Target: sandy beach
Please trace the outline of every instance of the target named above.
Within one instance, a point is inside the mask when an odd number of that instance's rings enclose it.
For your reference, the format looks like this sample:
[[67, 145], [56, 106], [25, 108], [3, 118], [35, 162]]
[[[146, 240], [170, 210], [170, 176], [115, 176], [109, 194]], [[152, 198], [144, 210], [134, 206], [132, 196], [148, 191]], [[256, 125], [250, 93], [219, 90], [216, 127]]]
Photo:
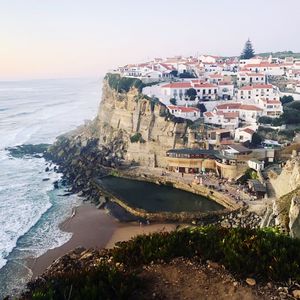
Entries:
[[106, 211], [97, 209], [93, 204], [84, 204], [84, 205], [77, 207], [74, 213], [71, 217], [61, 224], [60, 228], [64, 231], [73, 233], [72, 237], [68, 242], [61, 246], [54, 249], [49, 250], [44, 254], [36, 258], [28, 258], [28, 266], [32, 271], [33, 275], [31, 276], [34, 278], [42, 274], [51, 263], [61, 256], [62, 256], [75, 248], [81, 246], [87, 248], [112, 248], [116, 242], [128, 240], [133, 237], [140, 234], [145, 234], [158, 231], [170, 231], [176, 228], [176, 224], [159, 224], [141, 225], [134, 223], [121, 223], [108, 214]]
[[60, 225], [61, 230], [73, 233], [72, 238], [66, 243], [59, 247], [49, 250], [44, 254], [37, 258], [29, 259], [28, 265], [33, 273], [33, 277], [40, 275], [53, 261], [75, 248], [81, 246], [87, 248], [101, 248], [105, 247], [118, 225], [118, 221], [117, 221], [103, 210], [99, 210], [93, 204], [84, 204], [84, 205], [77, 207], [75, 214]]

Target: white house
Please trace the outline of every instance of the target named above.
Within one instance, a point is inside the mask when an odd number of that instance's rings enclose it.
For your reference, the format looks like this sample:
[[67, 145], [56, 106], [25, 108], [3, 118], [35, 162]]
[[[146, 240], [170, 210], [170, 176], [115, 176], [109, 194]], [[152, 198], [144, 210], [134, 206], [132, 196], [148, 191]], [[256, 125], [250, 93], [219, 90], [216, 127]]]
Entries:
[[248, 59], [240, 59], [239, 63], [240, 67], [243, 66], [251, 64], [260, 64], [262, 61], [263, 60], [262, 57], [259, 57], [258, 56]]
[[263, 109], [255, 105], [247, 104], [241, 104], [241, 105], [239, 109], [239, 115], [240, 119], [248, 123], [252, 124], [256, 124], [258, 118], [263, 115]]
[[239, 72], [237, 76], [237, 82], [239, 86], [247, 85], [252, 84], [264, 84], [266, 80], [266, 78], [265, 74], [261, 73], [243, 72]]
[[220, 104], [215, 107], [214, 110], [216, 112], [234, 112], [238, 114], [239, 119], [251, 124], [255, 124], [258, 118], [262, 115], [263, 111], [263, 109], [257, 106], [249, 104], [237, 103], [223, 103], [225, 104]]
[[249, 85], [239, 88], [238, 93], [238, 99], [242, 100], [249, 99], [253, 99], [253, 100], [260, 97], [263, 97], [267, 99], [279, 99], [280, 92], [279, 92], [278, 88], [270, 84], [256, 84], [254, 85]]
[[204, 119], [204, 123], [209, 124], [215, 125], [219, 125], [222, 128], [229, 129], [233, 129], [238, 128], [239, 124], [239, 116], [238, 112], [228, 112], [218, 111], [214, 111], [212, 112], [205, 112], [203, 113]]
[[252, 137], [255, 132], [254, 130], [248, 127], [244, 128], [237, 128], [235, 131], [235, 141], [238, 142], [245, 143], [243, 142], [250, 141], [251, 143]]
[[275, 117], [279, 117], [283, 112], [283, 107], [281, 101], [276, 99], [267, 99], [262, 97], [256, 99], [256, 102], [259, 107], [262, 108], [263, 112], [262, 116]]
[[219, 98], [225, 100], [229, 100], [233, 99], [234, 93], [234, 87], [233, 83], [225, 81], [219, 81], [218, 84], [218, 89], [217, 93]]
[[264, 168], [264, 161], [254, 160], [256, 159], [252, 159], [248, 161], [248, 165], [250, 169], [251, 168], [257, 171], [263, 170]]
[[176, 117], [178, 117], [191, 120], [194, 121], [200, 118], [200, 111], [198, 108], [192, 107], [178, 106], [172, 105], [167, 106], [167, 107], [170, 113]]
[[207, 81], [210, 83], [215, 83], [217, 84], [219, 82], [224, 81], [224, 75], [220, 73], [215, 73], [213, 74], [208, 74], [207, 77]]
[[213, 64], [220, 60], [220, 57], [211, 55], [201, 55], [200, 57], [199, 55], [199, 59], [198, 57], [199, 61], [200, 61], [204, 63], [211, 63]]
[[280, 76], [284, 75], [285, 71], [285, 67], [284, 64], [275, 64], [267, 62], [263, 61], [265, 62], [256, 63], [252, 64], [253, 63], [247, 64], [246, 63], [243, 67], [243, 69], [253, 72], [262, 73], [266, 74], [264, 75]]
[[[187, 105], [191, 106], [197, 104], [199, 100], [215, 100], [217, 97], [218, 86], [216, 85], [205, 82], [202, 82], [198, 80], [190, 80], [192, 81], [175, 82], [160, 86], [162, 91], [161, 94], [177, 100], [178, 105]], [[196, 99], [192, 100], [187, 97], [187, 91], [190, 89], [196, 89]]]

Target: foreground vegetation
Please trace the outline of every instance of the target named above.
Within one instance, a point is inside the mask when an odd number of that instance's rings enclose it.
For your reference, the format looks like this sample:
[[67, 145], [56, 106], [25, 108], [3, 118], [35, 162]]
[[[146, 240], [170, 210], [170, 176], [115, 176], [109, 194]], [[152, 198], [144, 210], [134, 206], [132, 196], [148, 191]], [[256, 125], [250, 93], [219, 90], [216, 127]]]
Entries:
[[251, 276], [260, 280], [271, 280], [275, 281], [300, 280], [300, 240], [283, 235], [272, 229], [256, 230], [248, 228], [224, 228], [210, 226], [206, 227], [194, 227], [168, 233], [156, 233], [149, 235], [141, 235], [127, 242], [118, 243], [114, 249], [108, 251], [108, 255], [101, 260], [92, 270], [84, 270], [56, 274], [32, 285], [31, 290], [24, 299], [128, 299], [141, 285], [135, 274], [145, 265], [158, 261], [168, 262], [177, 257], [196, 258], [204, 261], [208, 259], [223, 264], [228, 270], [241, 277]]

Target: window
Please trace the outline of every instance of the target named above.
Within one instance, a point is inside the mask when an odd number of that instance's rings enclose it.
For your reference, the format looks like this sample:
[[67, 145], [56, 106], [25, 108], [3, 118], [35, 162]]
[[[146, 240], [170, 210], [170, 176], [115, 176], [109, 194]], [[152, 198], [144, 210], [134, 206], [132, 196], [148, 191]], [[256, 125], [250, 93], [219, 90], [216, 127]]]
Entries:
[[211, 89], [209, 89], [208, 92], [208, 94], [211, 94]]

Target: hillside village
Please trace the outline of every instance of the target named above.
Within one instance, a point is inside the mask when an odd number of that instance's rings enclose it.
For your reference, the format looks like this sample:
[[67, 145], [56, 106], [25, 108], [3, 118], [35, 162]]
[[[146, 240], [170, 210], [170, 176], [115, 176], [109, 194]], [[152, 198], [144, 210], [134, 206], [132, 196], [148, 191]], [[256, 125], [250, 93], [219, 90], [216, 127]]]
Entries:
[[[167, 170], [183, 173], [202, 173], [212, 169], [219, 177], [233, 180], [243, 175], [248, 168], [261, 171], [269, 164], [279, 160], [278, 151], [284, 149], [298, 139], [297, 130], [293, 131], [292, 136], [287, 123], [296, 123], [295, 120], [285, 123], [284, 107], [292, 102], [296, 103], [300, 98], [300, 59], [289, 56], [282, 58], [269, 56], [265, 57], [253, 54], [250, 58], [234, 57], [229, 58], [211, 55], [202, 55], [195, 57], [186, 57], [180, 56], [165, 58], [156, 58], [151, 61], [137, 64], [131, 64], [117, 68], [112, 72], [124, 77], [140, 79], [145, 85], [142, 91], [144, 95], [161, 103], [176, 120], [187, 120], [196, 130], [190, 131], [194, 136], [194, 144], [190, 143], [185, 149], [171, 149], [166, 154], [168, 162]], [[245, 47], [249, 46], [249, 39]]]

